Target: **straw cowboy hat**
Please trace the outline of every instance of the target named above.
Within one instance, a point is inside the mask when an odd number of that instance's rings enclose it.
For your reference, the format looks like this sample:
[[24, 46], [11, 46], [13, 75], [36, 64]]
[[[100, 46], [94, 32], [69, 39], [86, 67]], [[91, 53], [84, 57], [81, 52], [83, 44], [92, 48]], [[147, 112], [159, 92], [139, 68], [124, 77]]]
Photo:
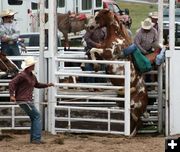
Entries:
[[38, 62], [34, 59], [35, 58], [31, 56], [29, 57], [28, 57], [22, 62], [21, 67], [23, 70], [35, 64], [36, 63]]
[[158, 12], [152, 12], [150, 17], [154, 19], [158, 19]]
[[153, 24], [150, 18], [146, 18], [145, 20], [141, 22], [141, 27], [146, 30], [150, 30], [153, 26]]
[[13, 12], [13, 11], [9, 9], [10, 10], [4, 10], [0, 13], [0, 17], [12, 16], [16, 14], [18, 12]]

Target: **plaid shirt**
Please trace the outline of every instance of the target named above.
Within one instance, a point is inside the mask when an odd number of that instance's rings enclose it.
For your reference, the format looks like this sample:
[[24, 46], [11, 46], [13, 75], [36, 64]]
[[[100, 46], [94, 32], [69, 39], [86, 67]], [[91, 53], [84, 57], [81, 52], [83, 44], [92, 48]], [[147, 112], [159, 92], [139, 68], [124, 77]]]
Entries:
[[141, 28], [137, 33], [135, 36], [134, 41], [134, 42], [139, 49], [140, 49], [143, 54], [147, 54], [149, 50], [150, 51], [152, 49], [152, 45], [155, 43], [158, 43], [158, 34], [156, 29], [155, 28], [151, 28], [148, 32], [146, 32]]
[[14, 78], [10, 81], [9, 86], [9, 90], [10, 96], [15, 96], [16, 100], [19, 101], [32, 101], [32, 97], [33, 89], [36, 88], [45, 88], [49, 86], [47, 84], [39, 83], [37, 80], [37, 79], [33, 73], [29, 74], [28, 74], [25, 70], [20, 73]]
[[99, 28], [99, 27], [92, 30], [88, 30], [85, 34], [84, 36], [84, 40], [85, 40], [87, 45], [86, 50], [87, 51], [94, 47], [97, 47], [95, 46], [99, 43], [102, 43], [106, 37], [107, 33], [106, 35], [106, 28]]

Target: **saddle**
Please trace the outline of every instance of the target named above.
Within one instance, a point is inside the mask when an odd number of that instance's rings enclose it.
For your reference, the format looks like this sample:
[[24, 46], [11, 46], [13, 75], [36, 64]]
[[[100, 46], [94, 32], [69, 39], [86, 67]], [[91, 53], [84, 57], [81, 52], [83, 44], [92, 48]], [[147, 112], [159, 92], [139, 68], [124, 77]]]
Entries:
[[161, 49], [159, 48], [157, 49], [153, 52], [149, 54], [146, 55], [146, 56], [149, 60], [151, 63], [151, 64], [155, 62], [156, 58], [156, 56], [160, 53]]
[[84, 14], [77, 14], [79, 15], [75, 14], [70, 14], [72, 15], [69, 15], [71, 21], [77, 21], [75, 20], [81, 21], [86, 19], [86, 15]]

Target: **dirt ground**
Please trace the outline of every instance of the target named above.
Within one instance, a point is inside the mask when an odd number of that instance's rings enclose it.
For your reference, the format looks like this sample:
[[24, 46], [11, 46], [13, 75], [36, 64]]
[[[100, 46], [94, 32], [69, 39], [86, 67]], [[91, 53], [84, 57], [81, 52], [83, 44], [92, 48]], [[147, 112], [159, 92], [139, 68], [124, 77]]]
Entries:
[[138, 135], [135, 137], [130, 138], [118, 135], [96, 134], [97, 135], [91, 134], [62, 134], [52, 135], [46, 132], [43, 133], [43, 139], [46, 143], [47, 144], [40, 145], [30, 144], [29, 141], [29, 135], [26, 131], [26, 133], [12, 133], [5, 132], [7, 133], [2, 133], [2, 135], [0, 135], [0, 152], [162, 152], [164, 151], [165, 143], [165, 139], [166, 138], [161, 135], [151, 136], [153, 135]]

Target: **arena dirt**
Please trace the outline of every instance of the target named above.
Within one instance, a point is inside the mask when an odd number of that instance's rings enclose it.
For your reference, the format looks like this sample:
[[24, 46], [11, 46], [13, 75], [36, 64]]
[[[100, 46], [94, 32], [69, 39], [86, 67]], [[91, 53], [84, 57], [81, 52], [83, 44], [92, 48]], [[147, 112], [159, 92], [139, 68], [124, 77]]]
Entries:
[[5, 132], [7, 133], [3, 133], [4, 138], [3, 136], [0, 140], [0, 152], [162, 152], [164, 151], [165, 143], [165, 137], [162, 135], [138, 135], [135, 137], [130, 138], [118, 135], [96, 134], [62, 134], [52, 135], [46, 132], [43, 133], [43, 139], [46, 143], [47, 144], [40, 145], [30, 144], [29, 141], [29, 135], [26, 131], [26, 133], [12, 133]]

